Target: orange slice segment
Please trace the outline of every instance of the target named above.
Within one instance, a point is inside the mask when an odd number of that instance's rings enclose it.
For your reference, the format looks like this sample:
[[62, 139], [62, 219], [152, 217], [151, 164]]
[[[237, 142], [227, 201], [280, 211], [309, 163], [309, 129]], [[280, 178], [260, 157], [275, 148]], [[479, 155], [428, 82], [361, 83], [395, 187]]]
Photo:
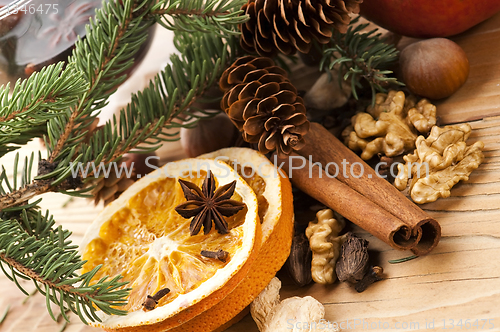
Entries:
[[[101, 315], [103, 322], [94, 325], [108, 330], [159, 331], [180, 325], [214, 305], [234, 289], [246, 274], [257, 253], [260, 242], [260, 223], [258, 217], [257, 199], [252, 189], [226, 164], [212, 160], [189, 159], [171, 163], [138, 181], [112, 203], [105, 208], [88, 230], [81, 245], [83, 259], [88, 261], [83, 268], [84, 273], [100, 264], [104, 265], [93, 279], [98, 280], [104, 276], [121, 274], [132, 289], [126, 309], [130, 312], [127, 316], [111, 316]], [[190, 235], [189, 226], [191, 219], [183, 219], [173, 208], [186, 201], [178, 182], [179, 178], [201, 185], [210, 168], [219, 187], [236, 180], [236, 188], [232, 199], [242, 201], [247, 207], [235, 215], [227, 218], [229, 233], [221, 234], [213, 227], [206, 236], [201, 232], [194, 236]], [[148, 295], [152, 295], [165, 287], [171, 291], [160, 301], [154, 310], [148, 311], [141, 306]], [[216, 251], [220, 249], [229, 252], [229, 258], [224, 262], [200, 255], [202, 250]]]
[[259, 205], [259, 213], [262, 223], [261, 246], [248, 274], [236, 288], [218, 304], [180, 326], [168, 332], [198, 332], [221, 331], [232, 325], [244, 317], [244, 310], [253, 300], [268, 284], [285, 262], [289, 255], [293, 233], [293, 199], [291, 185], [286, 175], [280, 173], [273, 164], [264, 156], [255, 150], [244, 148], [225, 148], [199, 157], [202, 158], [211, 158], [224, 161], [232, 166], [249, 184], [256, 194]]

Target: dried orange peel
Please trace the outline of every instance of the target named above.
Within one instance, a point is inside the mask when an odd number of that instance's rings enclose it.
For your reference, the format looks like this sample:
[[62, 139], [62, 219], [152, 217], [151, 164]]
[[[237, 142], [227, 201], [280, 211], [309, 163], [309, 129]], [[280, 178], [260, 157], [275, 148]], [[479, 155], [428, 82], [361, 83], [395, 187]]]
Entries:
[[263, 155], [257, 151], [245, 148], [227, 148], [200, 156], [204, 158], [211, 158], [224, 161], [236, 169], [249, 184], [256, 193], [259, 204], [259, 214], [261, 218], [262, 226], [261, 241], [262, 245], [254, 262], [248, 274], [236, 288], [223, 300], [202, 314], [174, 329], [168, 332], [199, 332], [222, 331], [239, 321], [244, 315], [245, 309], [265, 288], [284, 264], [289, 255], [293, 236], [293, 201], [291, 185], [287, 176], [277, 171], [275, 166]]
[[[165, 331], [185, 323], [218, 303], [234, 290], [247, 274], [259, 251], [261, 239], [261, 225], [259, 220], [257, 198], [250, 186], [225, 163], [207, 159], [188, 159], [168, 164], [138, 181], [113, 202], [105, 208], [89, 228], [81, 244], [83, 259], [88, 261], [83, 268], [83, 272], [89, 271], [99, 264], [104, 264], [95, 277], [96, 281], [105, 275], [122, 275], [132, 289], [126, 309], [130, 312], [125, 316], [108, 316], [99, 311], [102, 322], [92, 324], [109, 331]], [[189, 232], [190, 219], [184, 219], [175, 212], [174, 208], [185, 200], [177, 180], [181, 178], [201, 184], [210, 168], [220, 186], [236, 180], [236, 190], [232, 198], [244, 202], [247, 208], [227, 220], [230, 230], [228, 234], [220, 234], [214, 229], [207, 235], [201, 234], [191, 236]], [[146, 297], [165, 287], [170, 288], [170, 293], [159, 301], [158, 305], [154, 310], [146, 311], [141, 306]], [[203, 257], [200, 250], [217, 250], [218, 248], [229, 252], [229, 259], [225, 262]]]

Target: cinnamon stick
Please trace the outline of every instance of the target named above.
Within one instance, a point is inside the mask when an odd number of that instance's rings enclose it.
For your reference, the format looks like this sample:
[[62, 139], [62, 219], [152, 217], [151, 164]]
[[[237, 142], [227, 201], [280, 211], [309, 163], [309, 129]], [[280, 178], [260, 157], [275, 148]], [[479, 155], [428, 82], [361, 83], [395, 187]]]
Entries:
[[[309, 158], [315, 163], [319, 163], [324, 167], [330, 163], [334, 163], [341, 169], [336, 175], [336, 179], [359, 193], [372, 202], [378, 205], [401, 221], [406, 227], [401, 226], [397, 232], [393, 233], [395, 225], [389, 227], [385, 224], [376, 225], [370, 220], [364, 220], [359, 226], [370, 232], [369, 228], [378, 228], [373, 232], [386, 234], [389, 244], [396, 248], [410, 249], [417, 255], [426, 255], [438, 244], [441, 234], [440, 226], [436, 220], [430, 217], [421, 209], [404, 196], [401, 192], [380, 176], [360, 158], [320, 124], [312, 123], [307, 137], [305, 147], [298, 152], [303, 156]], [[355, 168], [358, 172], [354, 176], [348, 172], [343, 172], [342, 165], [352, 165], [357, 163]], [[352, 209], [358, 209], [353, 204]], [[337, 211], [341, 214], [346, 211]], [[363, 173], [359, 172], [361, 167]]]
[[404, 250], [415, 247], [419, 239], [411, 235], [410, 229], [398, 218], [367, 198], [335, 178], [329, 178], [322, 168], [311, 166], [308, 161], [293, 154], [291, 158], [283, 159], [279, 159], [278, 165], [289, 175], [290, 179], [294, 185], [307, 194], [334, 210], [338, 212], [343, 216], [366, 230], [383, 241], [398, 249]]

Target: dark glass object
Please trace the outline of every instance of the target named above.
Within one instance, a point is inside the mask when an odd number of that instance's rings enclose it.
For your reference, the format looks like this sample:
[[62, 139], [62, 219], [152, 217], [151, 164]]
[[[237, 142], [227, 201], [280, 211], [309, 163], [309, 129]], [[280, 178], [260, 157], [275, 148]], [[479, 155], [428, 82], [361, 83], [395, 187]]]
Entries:
[[[0, 20], [0, 84], [4, 84], [9, 81], [14, 81], [20, 78], [25, 78], [47, 65], [61, 61], [65, 61], [70, 56], [78, 36], [85, 38], [85, 25], [89, 22], [89, 18], [95, 15], [95, 9], [101, 7], [101, 0], [35, 0], [23, 5], [14, 5], [15, 0], [0, 0], [0, 6], [7, 6], [12, 15]], [[135, 59], [140, 60], [146, 52], [152, 37], [151, 33], [149, 40], [137, 55]]]

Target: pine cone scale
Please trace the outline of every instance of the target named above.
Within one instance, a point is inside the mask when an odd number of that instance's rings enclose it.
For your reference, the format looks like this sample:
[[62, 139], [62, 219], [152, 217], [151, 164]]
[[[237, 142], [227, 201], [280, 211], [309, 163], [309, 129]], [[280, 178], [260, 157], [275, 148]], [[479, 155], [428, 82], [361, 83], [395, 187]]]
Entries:
[[269, 1], [262, 0], [258, 0], [256, 4], [256, 6], [258, 10], [263, 12], [266, 18], [270, 21], [272, 20], [275, 9], [278, 5], [278, 0], [267, 0]]
[[268, 40], [272, 35], [272, 25], [269, 20], [265, 17], [263, 11], [260, 11], [257, 16], [257, 27], [259, 35], [261, 35], [264, 39]]
[[271, 53], [273, 50], [273, 44], [267, 39], [259, 33], [257, 33], [253, 36], [255, 36], [255, 40], [259, 48], [264, 52]]
[[243, 116], [243, 120], [245, 120], [245, 121], [251, 117], [259, 113], [258, 111], [259, 107], [259, 104], [263, 101], [261, 101], [257, 99], [252, 99], [247, 105], [244, 110]]
[[323, 7], [320, 3], [318, 7], [319, 9], [319, 15], [321, 19], [329, 25], [334, 23], [334, 21], [329, 19], [325, 14], [324, 9], [323, 11]]
[[271, 82], [264, 84], [257, 89], [255, 96], [257, 98], [264, 98], [270, 95], [274, 95], [280, 91], [280, 87], [279, 83], [274, 82]]
[[284, 85], [280, 84], [280, 88], [282, 90], [275, 95], [279, 103], [291, 104], [294, 103], [297, 99], [298, 98], [295, 92], [293, 91], [288, 90]]
[[[294, 32], [290, 34], [290, 38], [291, 42], [295, 49], [299, 50], [302, 53], [308, 53], [312, 45], [309, 43], [301, 39], [297, 32]], [[296, 27], [296, 24], [293, 25]], [[295, 20], [294, 23], [296, 23]]]
[[298, 125], [293, 128], [288, 129], [288, 133], [289, 132], [293, 134], [296, 134], [301, 136], [306, 135], [309, 130], [310, 126], [310, 123], [307, 121], [302, 124]]
[[237, 101], [230, 106], [228, 111], [226, 112], [230, 118], [230, 119], [238, 121], [242, 121], [245, 108], [247, 106], [248, 102], [250, 102], [251, 98], [247, 98], [247, 99]]
[[269, 135], [269, 137], [265, 140], [264, 144], [266, 149], [270, 151], [276, 150], [276, 149], [279, 144], [279, 138], [275, 131]]
[[238, 95], [238, 99], [244, 99], [255, 96], [257, 89], [263, 84], [257, 81], [254, 81], [244, 86], [242, 90], [240, 91]]
[[228, 94], [224, 101], [227, 105], [233, 104], [235, 102], [239, 100], [246, 99], [240, 97], [240, 92], [247, 86], [244, 84], [238, 84], [232, 89], [230, 94]]
[[237, 84], [245, 82], [244, 81], [245, 76], [252, 71], [255, 70], [255, 66], [251, 64], [246, 64], [236, 68], [231, 72], [229, 73], [227, 81], [230, 85]]
[[[284, 125], [283, 124], [283, 128], [285, 128], [285, 126], [289, 126], [292, 128], [294, 128], [301, 125], [307, 121], [307, 117], [303, 114], [301, 113], [291, 114], [288, 118], [285, 118], [282, 120]], [[282, 130], [285, 131], [285, 129]]]
[[278, 83], [278, 84], [283, 82], [283, 75], [281, 74], [270, 73], [263, 75], [260, 79], [259, 77], [258, 81], [263, 84], [274, 83]]
[[[293, 49], [289, 44], [289, 38], [287, 42], [283, 42], [280, 38], [282, 37], [277, 34], [273, 34], [273, 40], [275, 44], [278, 51], [284, 54], [291, 54], [293, 53]], [[254, 50], [250, 51], [253, 52], [253, 51]]]
[[[280, 83], [280, 86], [282, 90], [289, 91], [295, 95], [299, 94], [298, 93], [297, 89], [295, 87], [291, 82], [287, 81]], [[303, 103], [302, 99], [299, 97], [297, 96], [298, 100], [300, 98], [301, 102]]]
[[297, 113], [296, 109], [293, 105], [287, 104], [280, 104], [279, 106], [275, 108], [272, 112], [273, 117], [277, 117], [283, 121], [287, 121], [292, 118], [296, 116], [301, 114], [302, 113]]
[[251, 18], [239, 26], [241, 33], [240, 45], [248, 52], [258, 53], [262, 56], [273, 56], [278, 52], [286, 54], [292, 54], [297, 50], [303, 53], [309, 52], [314, 39], [323, 44], [328, 43], [332, 35], [332, 27], [344, 33], [350, 21], [349, 12], [359, 13], [359, 4], [363, 0], [318, 0], [314, 1], [308, 0], [303, 1], [295, 0], [249, 0], [248, 4], [242, 5], [242, 10]]
[[243, 127], [244, 131], [250, 136], [260, 135], [262, 133], [264, 125], [268, 122], [261, 116], [254, 116], [245, 121], [245, 123]]
[[270, 114], [275, 107], [279, 104], [278, 100], [275, 96], [271, 96], [266, 98], [259, 101], [257, 105], [257, 114], [262, 115]]

